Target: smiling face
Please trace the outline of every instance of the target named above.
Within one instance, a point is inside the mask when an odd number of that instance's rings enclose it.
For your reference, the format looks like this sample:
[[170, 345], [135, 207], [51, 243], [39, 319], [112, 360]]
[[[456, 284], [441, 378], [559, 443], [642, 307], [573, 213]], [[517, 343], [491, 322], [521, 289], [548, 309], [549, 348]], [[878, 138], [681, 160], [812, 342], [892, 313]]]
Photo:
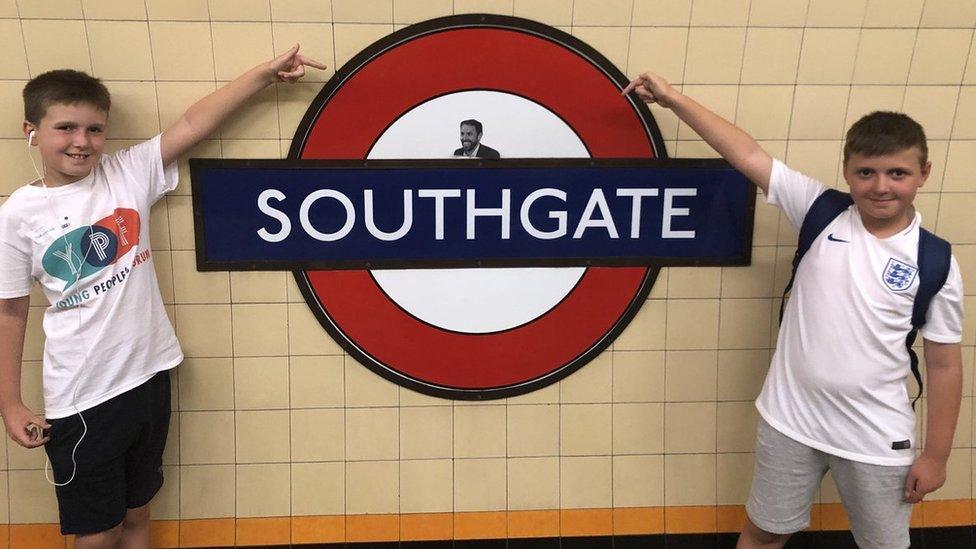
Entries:
[[919, 147], [911, 147], [898, 152], [876, 156], [867, 156], [857, 153], [851, 154], [844, 166], [844, 177], [850, 187], [851, 194], [860, 214], [864, 226], [874, 235], [880, 237], [890, 236], [907, 227], [911, 222], [914, 214], [913, 201], [918, 190], [925, 182], [930, 172], [931, 162], [920, 163], [921, 153]]
[[71, 104], [53, 104], [48, 107], [44, 116], [36, 126], [28, 122], [24, 123], [25, 135], [32, 130], [36, 131], [33, 143], [38, 146], [45, 169], [45, 177], [44, 181], [47, 186], [59, 186], [74, 182], [87, 176], [98, 161], [104, 149], [105, 133], [108, 113], [89, 103], [75, 103]]
[[481, 135], [473, 125], [464, 124], [460, 126], [460, 137], [462, 148], [465, 152], [470, 152], [477, 146], [480, 141]]

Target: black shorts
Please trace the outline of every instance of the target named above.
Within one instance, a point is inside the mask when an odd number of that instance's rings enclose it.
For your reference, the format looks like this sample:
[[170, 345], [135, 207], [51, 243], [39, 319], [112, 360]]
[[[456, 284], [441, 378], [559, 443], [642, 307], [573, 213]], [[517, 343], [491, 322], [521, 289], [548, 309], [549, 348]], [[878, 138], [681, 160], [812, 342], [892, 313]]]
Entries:
[[[137, 508], [147, 504], [163, 484], [162, 456], [167, 436], [171, 409], [170, 380], [168, 370], [158, 373], [141, 385], [83, 412], [87, 433], [75, 453], [77, 469], [73, 480], [65, 486], [56, 487], [62, 534], [89, 534], [109, 530], [122, 522], [128, 509]], [[72, 462], [72, 452], [84, 429], [81, 418], [76, 414], [65, 418], [49, 420], [51, 438], [45, 446], [57, 484], [67, 482], [75, 468]]]

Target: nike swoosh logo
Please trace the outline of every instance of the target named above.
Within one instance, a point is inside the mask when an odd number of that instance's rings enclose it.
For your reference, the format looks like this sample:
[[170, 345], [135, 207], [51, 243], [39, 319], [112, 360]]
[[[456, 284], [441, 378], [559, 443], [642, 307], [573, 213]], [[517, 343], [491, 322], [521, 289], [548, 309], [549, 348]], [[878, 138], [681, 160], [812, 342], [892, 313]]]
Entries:
[[850, 242], [849, 240], [845, 240], [834, 237], [833, 233], [830, 233], [827, 238], [828, 240], [836, 242], [848, 243]]

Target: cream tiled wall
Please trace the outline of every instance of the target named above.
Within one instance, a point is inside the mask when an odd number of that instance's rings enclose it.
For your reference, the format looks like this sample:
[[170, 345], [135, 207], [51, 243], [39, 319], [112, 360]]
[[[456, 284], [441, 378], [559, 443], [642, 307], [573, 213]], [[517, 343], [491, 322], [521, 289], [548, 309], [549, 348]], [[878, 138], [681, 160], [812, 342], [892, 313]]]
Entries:
[[[164, 298], [187, 355], [173, 385], [176, 408], [165, 463], [168, 480], [153, 509], [159, 519], [742, 504], [749, 484], [756, 413], [753, 406], [775, 341], [777, 298], [787, 275], [796, 235], [775, 209], [758, 202], [752, 266], [747, 268], [675, 268], [663, 270], [649, 300], [611, 349], [564, 382], [521, 397], [482, 403], [453, 402], [421, 395], [388, 383], [352, 360], [323, 332], [286, 273], [197, 273], [187, 169], [181, 161], [181, 185], [153, 209], [152, 236]], [[20, 90], [27, 79], [55, 66], [82, 69], [104, 79], [114, 96], [109, 136], [112, 149], [152, 136], [173, 121], [191, 101], [295, 42], [331, 67], [296, 85], [270, 87], [189, 156], [270, 158], [283, 156], [309, 102], [334, 70], [368, 44], [410, 23], [448, 14], [488, 12], [532, 18], [568, 31], [595, 47], [629, 75], [651, 68], [756, 136], [775, 155], [829, 183], [838, 183], [843, 130], [861, 114], [880, 108], [906, 110], [928, 129], [934, 172], [917, 203], [928, 226], [952, 241], [967, 284], [964, 401], [946, 486], [932, 498], [969, 499], [974, 495], [973, 378], [976, 338], [976, 186], [976, 53], [973, 40], [976, 2], [967, 0], [209, 0], [0, 0], [0, 200], [33, 176], [20, 130]], [[53, 492], [43, 479], [44, 456], [7, 442], [0, 454], [0, 523], [57, 522]], [[24, 359], [24, 395], [28, 405], [40, 409], [41, 316], [44, 298], [34, 292]], [[670, 113], [652, 108], [672, 156], [715, 156], [710, 149]], [[821, 494], [823, 501], [838, 501], [828, 480]]]

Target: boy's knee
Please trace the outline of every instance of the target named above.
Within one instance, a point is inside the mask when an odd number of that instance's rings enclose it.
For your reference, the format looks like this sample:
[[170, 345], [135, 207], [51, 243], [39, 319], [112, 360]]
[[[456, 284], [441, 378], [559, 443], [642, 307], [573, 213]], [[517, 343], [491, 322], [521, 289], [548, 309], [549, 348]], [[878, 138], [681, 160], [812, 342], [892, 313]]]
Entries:
[[123, 527], [126, 529], [131, 529], [144, 527], [148, 526], [150, 519], [149, 504], [136, 508], [128, 509], [124, 518]]
[[74, 549], [114, 549], [118, 547], [122, 538], [123, 526], [124, 525], [120, 524], [112, 528], [101, 532], [86, 534], [80, 534], [75, 536]]
[[790, 538], [792, 534], [778, 534], [765, 531], [754, 524], [751, 520], [747, 518], [738, 542], [737, 547], [742, 549], [751, 548], [775, 548], [782, 547]]

